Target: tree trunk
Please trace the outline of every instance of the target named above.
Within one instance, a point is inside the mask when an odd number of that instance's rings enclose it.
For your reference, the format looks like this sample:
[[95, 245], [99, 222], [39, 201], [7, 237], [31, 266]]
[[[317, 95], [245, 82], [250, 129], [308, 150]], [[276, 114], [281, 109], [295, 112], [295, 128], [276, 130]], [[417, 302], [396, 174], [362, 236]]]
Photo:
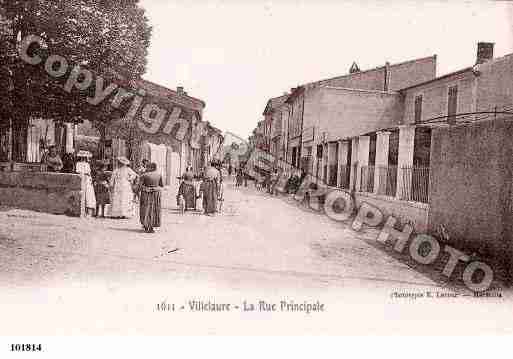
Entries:
[[102, 123], [96, 123], [95, 127], [97, 128], [100, 134], [100, 138], [98, 148], [98, 156], [100, 160], [105, 160], [105, 149], [106, 133], [106, 129], [104, 124]]

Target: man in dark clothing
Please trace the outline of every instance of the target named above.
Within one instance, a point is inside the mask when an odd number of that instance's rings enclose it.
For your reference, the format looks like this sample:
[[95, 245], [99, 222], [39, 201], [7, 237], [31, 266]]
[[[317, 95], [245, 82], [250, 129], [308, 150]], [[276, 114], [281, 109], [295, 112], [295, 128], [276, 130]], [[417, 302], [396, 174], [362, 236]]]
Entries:
[[62, 173], [74, 173], [75, 169], [75, 160], [73, 154], [67, 153], [63, 156], [62, 162], [63, 164], [63, 166], [61, 170]]
[[249, 176], [245, 168], [243, 171], [243, 173], [244, 187], [247, 187], [248, 185], [248, 178]]

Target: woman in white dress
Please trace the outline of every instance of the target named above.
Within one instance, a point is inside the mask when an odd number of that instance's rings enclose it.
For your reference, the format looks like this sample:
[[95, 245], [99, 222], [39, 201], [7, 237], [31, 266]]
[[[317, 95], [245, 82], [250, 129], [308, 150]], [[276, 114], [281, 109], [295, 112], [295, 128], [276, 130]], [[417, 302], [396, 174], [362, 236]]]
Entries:
[[87, 151], [79, 151], [77, 155], [78, 161], [76, 164], [76, 173], [81, 174], [84, 178], [85, 189], [84, 187], [85, 195], [85, 199], [86, 215], [89, 214], [93, 215], [96, 207], [96, 201], [93, 183], [92, 181], [90, 164], [88, 163], [88, 159], [92, 157], [91, 153]]
[[128, 166], [130, 162], [124, 157], [118, 157], [117, 159], [119, 166], [116, 170], [113, 171], [110, 183], [112, 197], [111, 200], [111, 217], [118, 218], [130, 218], [133, 214], [133, 208], [134, 194], [132, 185], [139, 176]]

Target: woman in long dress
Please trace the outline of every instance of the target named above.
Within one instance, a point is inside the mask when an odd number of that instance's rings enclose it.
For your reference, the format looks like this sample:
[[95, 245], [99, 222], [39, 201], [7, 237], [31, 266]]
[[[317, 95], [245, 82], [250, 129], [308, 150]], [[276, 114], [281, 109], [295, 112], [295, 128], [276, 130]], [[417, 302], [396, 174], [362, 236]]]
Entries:
[[241, 168], [240, 168], [236, 170], [236, 187], [240, 187], [242, 185], [243, 177], [243, 173]]
[[128, 166], [130, 162], [124, 157], [118, 157], [117, 160], [120, 166], [115, 170], [113, 171], [110, 183], [112, 197], [111, 200], [111, 216], [115, 218], [130, 218], [133, 214], [133, 205], [134, 195], [132, 185], [137, 178], [137, 174]]
[[219, 194], [218, 181], [218, 172], [211, 167], [205, 171], [205, 175], [203, 180], [200, 186], [199, 192], [203, 199], [204, 214], [211, 216], [217, 212], [217, 202]]
[[180, 195], [183, 197], [185, 203], [184, 210], [191, 209], [196, 210], [196, 187], [194, 186], [192, 169], [189, 167], [183, 176], [183, 180], [180, 185], [177, 196], [177, 203], [178, 205]]
[[76, 164], [76, 173], [80, 174], [84, 177], [85, 191], [85, 199], [86, 215], [89, 213], [94, 214], [96, 206], [96, 200], [94, 188], [91, 175], [91, 168], [88, 162], [88, 158], [93, 157], [90, 153], [86, 151], [79, 151], [77, 155], [78, 161]]
[[157, 165], [154, 163], [150, 163], [147, 168], [147, 172], [140, 177], [141, 190], [140, 197], [140, 221], [144, 229], [148, 233], [153, 233], [155, 228], [161, 226], [161, 215], [162, 211], [161, 202], [161, 187], [163, 187], [163, 180], [161, 174], [157, 170]]

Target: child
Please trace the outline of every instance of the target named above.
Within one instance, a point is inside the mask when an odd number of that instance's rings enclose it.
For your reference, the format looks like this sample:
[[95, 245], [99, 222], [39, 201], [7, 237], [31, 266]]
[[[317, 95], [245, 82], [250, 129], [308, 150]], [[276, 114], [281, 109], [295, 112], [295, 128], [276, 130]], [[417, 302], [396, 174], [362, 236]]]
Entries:
[[95, 186], [94, 186], [96, 198], [96, 215], [98, 218], [101, 208], [101, 217], [104, 218], [105, 216], [105, 206], [110, 203], [109, 183], [110, 177], [107, 171], [106, 172], [107, 166], [105, 162], [101, 162], [95, 177]]

